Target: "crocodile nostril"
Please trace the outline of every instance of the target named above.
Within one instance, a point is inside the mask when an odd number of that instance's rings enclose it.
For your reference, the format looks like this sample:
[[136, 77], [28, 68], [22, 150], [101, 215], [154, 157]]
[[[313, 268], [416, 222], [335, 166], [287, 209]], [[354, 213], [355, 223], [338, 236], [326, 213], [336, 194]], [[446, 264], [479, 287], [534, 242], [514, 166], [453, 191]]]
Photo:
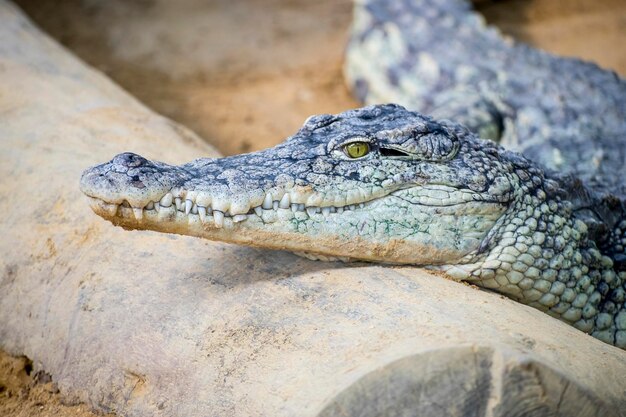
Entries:
[[146, 186], [143, 181], [142, 182], [138, 175], [133, 175], [135, 176], [132, 176], [130, 184], [136, 188], [140, 188], [141, 189], [146, 187]]

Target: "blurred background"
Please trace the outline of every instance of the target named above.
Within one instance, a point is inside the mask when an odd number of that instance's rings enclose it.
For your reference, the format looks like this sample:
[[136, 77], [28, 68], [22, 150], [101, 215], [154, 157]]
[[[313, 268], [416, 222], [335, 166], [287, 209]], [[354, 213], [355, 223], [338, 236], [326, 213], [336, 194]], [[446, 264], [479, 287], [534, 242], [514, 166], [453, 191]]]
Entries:
[[[42, 28], [84, 60], [107, 74], [115, 81], [156, 111], [191, 128], [227, 155], [257, 150], [274, 145], [295, 132], [310, 114], [339, 112], [359, 105], [345, 87], [342, 76], [342, 60], [352, 14], [352, 5], [350, 0], [71, 0], [60, 1], [16, 0], [17, 4]], [[475, 5], [488, 21], [515, 38], [557, 54], [585, 58], [626, 76], [626, 0], [475, 0]]]

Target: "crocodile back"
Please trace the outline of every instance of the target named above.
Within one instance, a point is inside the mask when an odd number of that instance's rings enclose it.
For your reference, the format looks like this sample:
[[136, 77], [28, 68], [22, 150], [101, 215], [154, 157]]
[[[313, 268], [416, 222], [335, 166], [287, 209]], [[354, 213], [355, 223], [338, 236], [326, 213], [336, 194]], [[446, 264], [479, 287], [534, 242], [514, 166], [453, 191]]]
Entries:
[[599, 198], [626, 200], [626, 82], [613, 72], [604, 70], [594, 64], [575, 59], [558, 57], [515, 42], [501, 35], [498, 30], [487, 26], [480, 15], [472, 11], [469, 2], [454, 0], [402, 0], [391, 2], [380, 0], [368, 0], [357, 3], [351, 40], [347, 51], [346, 76], [358, 97], [366, 103], [396, 102], [412, 109], [461, 122], [479, 133], [486, 123], [498, 132], [495, 136], [503, 146], [521, 153], [549, 170], [576, 176]]

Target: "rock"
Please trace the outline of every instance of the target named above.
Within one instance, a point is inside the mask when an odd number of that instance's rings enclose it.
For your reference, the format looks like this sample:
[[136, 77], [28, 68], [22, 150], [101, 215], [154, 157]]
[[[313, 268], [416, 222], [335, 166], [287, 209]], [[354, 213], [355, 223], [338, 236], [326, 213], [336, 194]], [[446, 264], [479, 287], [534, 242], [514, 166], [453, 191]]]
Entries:
[[413, 415], [430, 416], [453, 415], [552, 415], [613, 416], [626, 415], [626, 364], [624, 351], [602, 343], [538, 311], [499, 296], [435, 276], [418, 268], [314, 262], [283, 253], [209, 242], [193, 238], [123, 230], [106, 223], [90, 211], [77, 186], [82, 169], [127, 150], [175, 164], [215, 152], [186, 129], [148, 110], [102, 75], [90, 69], [33, 27], [12, 4], [0, 3], [0, 234], [0, 348], [33, 358], [35, 371], [46, 370], [68, 402], [86, 402], [96, 409], [131, 416], [252, 416]]

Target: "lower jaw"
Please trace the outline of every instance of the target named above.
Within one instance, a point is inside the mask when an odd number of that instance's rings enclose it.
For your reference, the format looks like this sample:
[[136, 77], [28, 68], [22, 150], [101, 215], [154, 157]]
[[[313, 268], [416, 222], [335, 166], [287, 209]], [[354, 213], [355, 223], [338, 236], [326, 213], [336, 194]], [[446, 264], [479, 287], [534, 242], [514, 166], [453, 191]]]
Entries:
[[[111, 205], [97, 199], [92, 199], [91, 205], [94, 212], [115, 224], [127, 229], [153, 230], [159, 232], [193, 236], [212, 240], [270, 249], [312, 253], [339, 258], [396, 264], [430, 265], [449, 264], [460, 261], [472, 248], [480, 243], [480, 236], [476, 237], [470, 247], [450, 247], [437, 242], [411, 240], [400, 237], [363, 236], [352, 228], [344, 234], [337, 232], [339, 227], [327, 226], [335, 221], [332, 216], [345, 216], [350, 219], [363, 219], [358, 211], [326, 216], [322, 213], [309, 214], [305, 212], [293, 212], [288, 209], [264, 210], [261, 216], [254, 214], [249, 215], [242, 221], [226, 216], [221, 221], [221, 227], [216, 226], [213, 215], [208, 215], [202, 220], [200, 215], [177, 210], [174, 206], [148, 210], [144, 209], [139, 219], [131, 207], [118, 206], [115, 213], [111, 213]], [[324, 225], [313, 232], [303, 233], [298, 227], [314, 226]]]

